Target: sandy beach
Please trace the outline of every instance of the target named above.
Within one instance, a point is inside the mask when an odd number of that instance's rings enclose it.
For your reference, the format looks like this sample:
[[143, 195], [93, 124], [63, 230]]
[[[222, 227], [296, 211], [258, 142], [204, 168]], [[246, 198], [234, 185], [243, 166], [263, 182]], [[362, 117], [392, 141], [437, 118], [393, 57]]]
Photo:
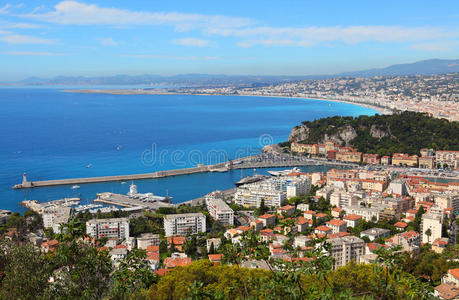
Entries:
[[[138, 89], [73, 89], [71, 90], [65, 90], [62, 92], [83, 93], [98, 93], [102, 94], [125, 95], [188, 95], [211, 96], [230, 96], [226, 94], [212, 93], [185, 93], [171, 92], [159, 89], [150, 90]], [[293, 96], [271, 95], [265, 95], [235, 94], [231, 96], [256, 97], [274, 98], [297, 99], [312, 100], [323, 101], [327, 101], [345, 103], [357, 105], [363, 107], [372, 109], [376, 111], [381, 114], [392, 114], [393, 112], [391, 109], [372, 105], [370, 104], [359, 102], [341, 99], [331, 98], [321, 98], [315, 97], [313, 98], [301, 96]]]

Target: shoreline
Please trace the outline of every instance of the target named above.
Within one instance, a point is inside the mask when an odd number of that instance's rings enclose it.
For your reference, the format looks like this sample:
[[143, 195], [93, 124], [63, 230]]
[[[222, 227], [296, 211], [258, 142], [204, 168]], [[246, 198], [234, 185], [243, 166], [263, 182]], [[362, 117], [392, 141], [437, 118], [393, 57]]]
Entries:
[[334, 102], [351, 104], [375, 110], [378, 114], [392, 114], [393, 110], [388, 108], [376, 106], [371, 104], [342, 99], [330, 98], [324, 98], [317, 97], [311, 98], [303, 96], [292, 96], [270, 95], [230, 94], [217, 94], [219, 93], [212, 94], [190, 93], [167, 92], [163, 91], [145, 90], [141, 89], [137, 90], [133, 89], [112, 89], [108, 90], [98, 89], [72, 89], [70, 90], [64, 90], [61, 92], [74, 93], [100, 94], [121, 95], [183, 95], [206, 96], [224, 96], [255, 97], [274, 98], [297, 99], [303, 100], [326, 101]]

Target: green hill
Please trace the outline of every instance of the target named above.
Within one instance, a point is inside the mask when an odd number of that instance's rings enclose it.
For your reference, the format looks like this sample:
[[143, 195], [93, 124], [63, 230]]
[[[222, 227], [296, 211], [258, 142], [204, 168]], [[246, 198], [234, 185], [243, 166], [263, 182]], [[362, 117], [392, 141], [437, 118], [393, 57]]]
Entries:
[[459, 122], [451, 122], [445, 119], [430, 118], [427, 114], [412, 112], [401, 112], [391, 115], [383, 115], [351, 117], [343, 117], [337, 116], [310, 121], [306, 121], [292, 129], [288, 142], [298, 142], [310, 144], [317, 143], [322, 143], [330, 139], [343, 146], [352, 146], [362, 152], [383, 155], [390, 155], [394, 153], [399, 153], [419, 154], [420, 148], [432, 148], [436, 150], [459, 150]]

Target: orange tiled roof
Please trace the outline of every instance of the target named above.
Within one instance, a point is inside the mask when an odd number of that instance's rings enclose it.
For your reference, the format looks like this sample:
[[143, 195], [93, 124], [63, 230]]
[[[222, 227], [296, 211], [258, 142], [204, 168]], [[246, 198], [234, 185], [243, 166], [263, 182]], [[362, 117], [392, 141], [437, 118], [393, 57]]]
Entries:
[[354, 214], [350, 214], [346, 216], [343, 218], [345, 219], [354, 221], [362, 219], [362, 216]]

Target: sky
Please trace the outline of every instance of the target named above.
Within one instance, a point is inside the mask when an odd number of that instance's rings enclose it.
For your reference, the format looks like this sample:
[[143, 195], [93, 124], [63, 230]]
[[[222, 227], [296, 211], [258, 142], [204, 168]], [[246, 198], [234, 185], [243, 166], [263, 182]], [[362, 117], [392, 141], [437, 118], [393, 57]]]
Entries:
[[349, 1], [269, 0], [173, 1], [142, 0], [66, 1], [0, 1], [0, 81], [15, 81], [30, 77], [79, 76], [106, 76], [120, 74], [136, 75], [147, 74], [170, 75], [191, 73], [253, 75], [319, 75], [381, 67], [433, 58], [459, 59], [459, 0], [433, 1], [389, 1]]

